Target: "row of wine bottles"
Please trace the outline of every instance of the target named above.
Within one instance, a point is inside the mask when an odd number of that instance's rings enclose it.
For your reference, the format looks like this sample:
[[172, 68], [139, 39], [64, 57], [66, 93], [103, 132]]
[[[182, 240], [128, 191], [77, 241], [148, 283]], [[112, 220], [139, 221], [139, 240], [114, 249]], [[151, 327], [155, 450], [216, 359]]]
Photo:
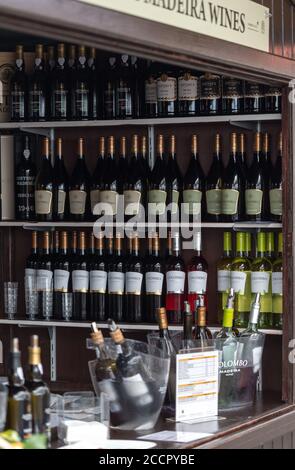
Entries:
[[6, 430], [17, 432], [20, 439], [26, 439], [33, 435], [43, 435], [48, 446], [50, 446], [50, 436], [51, 432], [50, 425], [50, 393], [49, 389], [43, 380], [43, 370], [41, 360], [41, 349], [39, 345], [39, 338], [35, 335], [31, 337], [30, 344], [28, 348], [28, 368], [26, 380], [25, 381], [21, 360], [21, 355], [18, 338], [13, 338], [11, 343], [10, 354], [9, 352], [8, 382], [7, 386], [0, 383], [0, 391], [2, 396], [7, 394], [7, 405], [5, 425]]
[[11, 81], [11, 120], [16, 121], [23, 121], [27, 119], [34, 121], [55, 120], [84, 120], [101, 118], [108, 119], [129, 119], [141, 117], [162, 117], [207, 115], [276, 112], [281, 112], [282, 90], [276, 86], [267, 86], [254, 82], [245, 82], [237, 78], [223, 77], [209, 73], [200, 73], [190, 70], [140, 60], [136, 57], [125, 54], [109, 56], [104, 64], [99, 63], [96, 50], [92, 47], [88, 52], [84, 46], [69, 46], [67, 54], [65, 44], [58, 44], [56, 54], [54, 47], [49, 45], [46, 56], [43, 45], [37, 44], [35, 48], [35, 62], [33, 75], [28, 77], [25, 68], [23, 46], [17, 45], [16, 50], [15, 72]]
[[96, 169], [91, 177], [87, 168], [85, 157], [85, 143], [83, 137], [78, 140], [78, 159], [72, 175], [68, 177], [63, 160], [62, 139], [58, 138], [54, 168], [51, 163], [49, 139], [44, 137], [41, 167], [37, 175], [27, 147], [16, 170], [16, 208], [17, 218], [21, 220], [60, 221], [66, 220], [81, 221], [93, 220], [103, 213], [106, 204], [112, 217], [118, 214], [119, 195], [124, 196], [123, 208], [125, 220], [137, 216], [142, 217], [141, 206], [145, 210], [143, 221], [152, 216], [167, 216], [167, 221], [179, 219], [179, 211], [191, 220], [204, 220], [211, 222], [265, 221], [269, 220], [281, 222], [283, 210], [282, 187], [282, 133], [278, 143], [278, 155], [274, 166], [271, 161], [269, 134], [256, 133], [254, 137], [253, 160], [249, 168], [246, 162], [245, 135], [232, 133], [229, 163], [225, 168], [222, 161], [222, 146], [220, 133], [216, 135], [213, 162], [206, 177], [200, 162], [198, 136], [193, 134], [191, 149], [192, 157], [186, 174], [182, 176], [177, 162], [175, 134], [170, 136], [168, 154], [166, 158], [164, 137], [160, 134], [157, 139], [157, 154], [154, 168], [150, 171], [146, 158], [147, 148], [146, 136], [142, 137], [141, 143], [138, 135], [133, 135], [129, 160], [126, 136], [120, 139], [119, 159], [115, 159], [116, 149], [114, 136], [109, 137], [107, 147], [104, 137], [100, 137]]
[[[161, 257], [159, 236], [155, 234], [149, 241], [148, 251], [143, 258], [140, 249], [140, 239], [136, 236], [129, 239], [127, 253], [123, 254], [122, 237], [109, 238], [106, 251], [103, 237], [96, 238], [91, 234], [89, 247], [87, 247], [85, 232], [79, 232], [79, 243], [77, 244], [77, 232], [72, 232], [72, 249], [68, 249], [68, 232], [55, 232], [55, 248], [51, 250], [49, 232], [43, 232], [42, 250], [37, 249], [37, 232], [32, 232], [32, 252], [26, 263], [26, 275], [36, 276], [37, 289], [41, 296], [45, 277], [53, 284], [54, 296], [54, 317], [62, 320], [62, 293], [73, 292], [73, 321], [86, 320], [103, 321], [111, 315], [116, 321], [137, 322], [156, 322], [156, 309], [165, 305], [169, 316], [169, 323], [179, 324], [182, 319], [184, 301], [187, 299], [193, 312], [199, 296], [204, 296], [207, 306], [208, 288], [208, 264], [202, 253], [200, 231], [194, 237], [194, 254], [187, 266], [181, 255], [181, 242], [179, 234], [169, 234], [167, 252]], [[282, 245], [282, 233], [278, 237], [278, 256], [275, 260], [274, 233], [267, 234], [268, 250], [266, 250], [266, 233], [258, 233], [256, 255], [252, 259], [251, 234], [237, 233], [236, 256], [233, 255], [231, 233], [227, 231], [224, 235], [224, 256], [218, 266], [218, 284], [219, 310], [223, 312], [225, 300], [231, 287], [236, 291], [235, 325], [242, 328], [247, 325], [250, 310], [251, 298], [257, 293], [262, 293], [260, 326], [264, 328], [282, 327], [283, 280]]]

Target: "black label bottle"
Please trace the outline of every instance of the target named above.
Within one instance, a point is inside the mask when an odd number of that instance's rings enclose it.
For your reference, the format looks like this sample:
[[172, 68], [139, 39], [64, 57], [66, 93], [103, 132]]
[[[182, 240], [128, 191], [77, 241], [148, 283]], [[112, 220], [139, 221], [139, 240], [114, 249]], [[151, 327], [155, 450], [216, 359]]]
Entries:
[[198, 78], [194, 72], [188, 71], [182, 71], [178, 77], [178, 114], [181, 116], [196, 116], [199, 111], [199, 87]]
[[22, 220], [27, 221], [35, 219], [35, 191], [36, 169], [35, 165], [32, 160], [30, 145], [30, 140], [27, 135], [25, 138], [25, 144], [21, 159], [16, 169], [16, 216], [17, 220]]
[[25, 383], [23, 371], [21, 363], [21, 354], [19, 350], [19, 341], [17, 338], [13, 338], [9, 355], [9, 369], [8, 378], [9, 382], [8, 387], [8, 397], [6, 423], [6, 430], [11, 430], [16, 431], [21, 439], [30, 437], [32, 430], [32, 418], [31, 411], [30, 394], [24, 384]]
[[38, 242], [37, 232], [33, 230], [32, 235], [31, 248], [31, 252], [29, 256], [26, 261], [25, 272], [25, 276], [30, 277], [35, 277], [37, 274], [37, 269], [39, 258], [38, 247], [37, 240]]
[[115, 158], [115, 140], [113, 136], [108, 137], [108, 144], [107, 157], [105, 163], [105, 170], [100, 192], [100, 202], [105, 205], [104, 213], [109, 214], [110, 218], [116, 217], [117, 211], [119, 191], [119, 177], [117, 165]]
[[70, 180], [69, 189], [69, 194], [70, 216], [71, 220], [80, 221], [87, 221], [89, 217], [90, 207], [90, 177], [85, 160], [85, 143], [83, 138], [79, 138], [78, 143], [78, 148], [77, 150], [78, 158]]
[[46, 121], [48, 113], [47, 106], [48, 103], [47, 98], [47, 79], [45, 67], [44, 54], [43, 49], [43, 45], [37, 43], [35, 50], [35, 60], [34, 73], [29, 82], [29, 120], [34, 121]]
[[53, 202], [53, 217], [55, 221], [64, 221], [68, 214], [68, 176], [65, 167], [63, 158], [62, 145], [63, 143], [61, 138], [57, 138], [57, 143], [55, 161], [53, 173], [53, 183], [54, 187]]
[[116, 77], [118, 64], [117, 63], [117, 58], [118, 57], [114, 56], [109, 57], [105, 68], [104, 75], [105, 76], [103, 84], [103, 118], [112, 120], [116, 118]]
[[158, 113], [158, 106], [157, 83], [157, 65], [153, 62], [148, 62], [148, 68], [145, 81], [145, 98], [144, 115], [147, 117], [153, 118], [157, 117]]
[[180, 196], [183, 185], [182, 177], [179, 168], [177, 161], [176, 154], [176, 138], [175, 134], [170, 136], [170, 141], [168, 158], [166, 170], [167, 192], [167, 219], [168, 223], [173, 220], [179, 220], [179, 212]]
[[97, 62], [96, 53], [96, 49], [92, 47], [90, 49], [88, 61], [87, 61], [89, 73], [89, 118], [95, 120], [98, 118], [98, 115], [101, 116], [101, 105], [99, 97], [99, 88], [100, 84], [99, 77]]
[[281, 87], [273, 85], [270, 85], [265, 87], [265, 109], [266, 113], [281, 113], [282, 111], [282, 91]]
[[157, 89], [158, 111], [158, 117], [174, 117], [177, 112], [177, 79], [173, 70], [165, 70], [158, 76], [157, 81]]
[[148, 200], [148, 211], [149, 217], [157, 218], [157, 216], [161, 216], [165, 214], [167, 201], [167, 193], [168, 187], [167, 174], [167, 170], [165, 162], [164, 149], [164, 138], [162, 134], [157, 137], [157, 155], [154, 167], [150, 175], [149, 179]]
[[16, 51], [15, 72], [11, 80], [10, 88], [11, 104], [11, 121], [25, 121], [27, 116], [27, 78], [25, 70], [24, 53], [22, 45], [16, 46]]
[[198, 137], [196, 134], [192, 136], [191, 147], [191, 160], [187, 171], [184, 178], [183, 191], [183, 207], [184, 213], [189, 219], [194, 220], [200, 222], [200, 218], [202, 215], [202, 209], [204, 201], [203, 199], [204, 181], [204, 175], [199, 159], [198, 141]]
[[245, 82], [245, 100], [244, 104], [245, 108], [244, 109], [246, 114], [256, 114], [263, 113], [264, 111], [265, 100], [264, 97], [264, 86], [256, 82]]
[[49, 139], [44, 137], [42, 147], [42, 156], [41, 167], [37, 175], [35, 185], [35, 206], [36, 216], [37, 220], [42, 221], [51, 221], [53, 214], [53, 192], [54, 188], [53, 179], [53, 171], [49, 147]]
[[55, 68], [51, 75], [51, 119], [59, 121], [60, 120], [64, 121], [68, 119], [70, 115], [70, 93], [68, 80], [68, 76], [66, 68], [65, 49], [64, 44], [59, 44], [58, 49], [57, 60]]
[[130, 119], [134, 117], [134, 110], [135, 106], [134, 99], [134, 80], [131, 74], [130, 61], [130, 57], [124, 53], [120, 58], [120, 62], [117, 75], [116, 92], [116, 119]]
[[244, 84], [242, 80], [236, 78], [228, 77], [223, 77], [222, 82], [222, 106], [223, 114], [232, 115], [238, 114], [242, 114], [244, 109]]
[[145, 202], [144, 198], [146, 191], [146, 180], [143, 173], [143, 167], [139, 159], [139, 139], [138, 135], [132, 135], [131, 157], [126, 179], [123, 187], [124, 201], [124, 212], [126, 219], [139, 215], [140, 211], [140, 205], [144, 206]]
[[88, 120], [90, 117], [90, 88], [89, 71], [87, 63], [86, 52], [86, 48], [83, 46], [79, 46], [78, 51], [78, 55], [75, 75], [74, 76], [72, 94], [72, 118], [78, 120]]
[[221, 80], [219, 76], [210, 73], [206, 73], [200, 77], [200, 115], [216, 115], [220, 114], [221, 110]]
[[138, 236], [135, 236], [129, 240], [130, 245], [129, 254], [126, 264], [125, 301], [125, 321], [133, 323], [138, 323], [142, 322], [142, 295], [143, 273], [143, 264], [139, 252], [139, 240]]

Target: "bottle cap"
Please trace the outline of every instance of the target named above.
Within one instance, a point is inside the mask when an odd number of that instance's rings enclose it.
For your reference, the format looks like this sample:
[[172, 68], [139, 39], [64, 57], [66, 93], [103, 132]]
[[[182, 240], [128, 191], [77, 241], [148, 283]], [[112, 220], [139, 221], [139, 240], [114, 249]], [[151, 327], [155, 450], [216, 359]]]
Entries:
[[159, 328], [163, 330], [168, 329], [168, 326], [167, 313], [165, 308], [158, 308], [156, 312], [157, 317], [159, 325]]

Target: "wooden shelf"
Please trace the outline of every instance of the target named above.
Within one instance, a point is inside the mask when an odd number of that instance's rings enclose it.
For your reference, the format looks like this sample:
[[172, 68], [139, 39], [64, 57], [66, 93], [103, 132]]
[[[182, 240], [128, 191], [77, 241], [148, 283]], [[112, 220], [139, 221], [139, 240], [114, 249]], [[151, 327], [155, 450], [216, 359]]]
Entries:
[[185, 124], [219, 123], [229, 123], [233, 124], [243, 122], [253, 122], [279, 121], [283, 118], [281, 114], [260, 114], [256, 115], [247, 115], [225, 116], [207, 116], [185, 117], [142, 119], [120, 120], [104, 120], [82, 121], [59, 121], [37, 122], [14, 122], [0, 123], [0, 129], [5, 130], [19, 130], [42, 129], [74, 128], [107, 127], [136, 126], [156, 126], [176, 124], [178, 125]]
[[[80, 322], [49, 321], [35, 320], [18, 319], [12, 320], [4, 319], [0, 319], [0, 325], [14, 325], [22, 327], [46, 327], [73, 328], [81, 328], [90, 329], [90, 321]], [[117, 325], [123, 330], [128, 331], [153, 331], [158, 330], [158, 324], [137, 324], [121, 323]], [[267, 335], [273, 335], [282, 336], [282, 330], [260, 330]], [[172, 331], [182, 331], [183, 326], [170, 325], [169, 328]], [[97, 323], [97, 325], [102, 329], [106, 329], [109, 325], [105, 322]], [[221, 327], [209, 326], [210, 329], [213, 333], [219, 331]], [[240, 331], [243, 332], [242, 328]]]

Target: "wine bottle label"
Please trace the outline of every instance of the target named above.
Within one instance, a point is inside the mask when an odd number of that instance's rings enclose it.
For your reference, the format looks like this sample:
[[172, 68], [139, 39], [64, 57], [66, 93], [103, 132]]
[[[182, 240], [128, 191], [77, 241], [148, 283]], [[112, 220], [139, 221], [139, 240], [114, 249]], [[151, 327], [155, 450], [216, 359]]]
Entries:
[[239, 191], [230, 189], [226, 190], [222, 190], [222, 214], [227, 215], [234, 215], [237, 213], [238, 209], [239, 195], [240, 195]]
[[246, 286], [247, 274], [246, 272], [236, 271], [232, 271], [231, 273], [230, 282], [231, 286], [230, 287], [234, 289], [235, 293], [238, 294], [244, 295]]
[[202, 294], [206, 293], [207, 289], [207, 281], [208, 275], [206, 272], [198, 271], [188, 272], [188, 288], [189, 294]]
[[125, 276], [124, 273], [116, 272], [109, 272], [108, 275], [108, 293], [110, 294], [123, 295], [124, 293]]
[[158, 101], [163, 102], [177, 101], [177, 82], [176, 78], [167, 76], [166, 74], [162, 74], [160, 78], [157, 79], [157, 95]]
[[227, 99], [236, 98], [242, 98], [243, 96], [243, 86], [241, 81], [233, 78], [223, 79], [223, 98]]
[[37, 286], [37, 290], [39, 291], [48, 292], [52, 290], [53, 286], [53, 272], [51, 271], [39, 269], [37, 271], [37, 282], [36, 280]]
[[128, 191], [124, 191], [124, 205], [125, 215], [134, 216], [138, 214], [139, 212], [139, 208], [141, 200], [141, 192], [132, 190], [126, 190]]
[[251, 272], [246, 271], [248, 272], [243, 273], [246, 277], [245, 288], [243, 294], [242, 292], [236, 295], [235, 307], [237, 312], [249, 312], [251, 307]]
[[75, 94], [74, 98], [75, 102], [75, 106], [76, 114], [81, 117], [87, 118], [89, 114], [89, 90], [87, 89], [81, 88], [75, 90]]
[[11, 94], [11, 98], [12, 116], [16, 116], [20, 119], [24, 119], [25, 115], [25, 93], [22, 91], [12, 91]]
[[145, 276], [146, 290], [146, 294], [149, 295], [162, 295], [164, 276], [162, 273], [152, 272], [147, 272]]
[[245, 91], [245, 98], [249, 98], [258, 97], [262, 98], [264, 94], [263, 90], [263, 86], [257, 83], [251, 83], [247, 82], [246, 84]]
[[66, 192], [62, 190], [59, 190], [58, 193], [58, 214], [64, 214], [65, 210]]
[[275, 294], [279, 295], [283, 295], [283, 273], [281, 272], [273, 272], [272, 275], [272, 293]]
[[81, 215], [85, 213], [86, 205], [86, 201], [87, 195], [85, 191], [76, 190], [72, 190], [69, 192], [70, 208], [70, 213], [74, 215]]
[[38, 116], [40, 118], [45, 118], [45, 95], [42, 90], [31, 90], [29, 93], [29, 101], [30, 117]]
[[126, 294], [141, 295], [142, 289], [143, 274], [135, 272], [127, 272], [126, 275]]
[[119, 114], [123, 114], [128, 116], [132, 116], [132, 98], [131, 89], [128, 87], [120, 87], [118, 88], [117, 89], [117, 104], [119, 112]]
[[202, 192], [198, 190], [184, 190], [183, 193], [184, 213], [190, 215], [197, 215], [201, 213]]
[[100, 191], [100, 202], [106, 204], [108, 204], [109, 208], [109, 210], [108, 214], [117, 215], [118, 193], [114, 191]]
[[251, 290], [253, 294], [261, 293], [261, 294], [270, 292], [269, 291], [270, 279], [271, 273], [267, 272], [252, 272], [251, 275]]
[[50, 214], [52, 210], [52, 193], [51, 191], [43, 190], [36, 190], [35, 193], [35, 208], [36, 214], [45, 215]]
[[26, 268], [25, 271], [25, 276], [28, 277], [35, 277], [37, 273], [37, 270], [36, 269]]
[[94, 213], [94, 209], [97, 203], [98, 204], [100, 201], [100, 191], [98, 190], [92, 190], [90, 194], [91, 204], [91, 210], [93, 215]]
[[165, 213], [166, 207], [167, 194], [166, 191], [156, 190], [152, 190], [148, 192], [149, 213], [152, 215], [162, 215]]
[[231, 272], [227, 270], [218, 270], [218, 292], [222, 293], [225, 292], [229, 292], [231, 285]]
[[142, 406], [150, 405], [153, 401], [153, 397], [149, 391], [147, 384], [143, 379], [140, 373], [130, 377], [123, 377], [123, 385], [126, 393], [129, 398], [137, 399], [137, 405]]
[[67, 90], [54, 90], [54, 95], [53, 93], [54, 99], [54, 115], [57, 117], [66, 119], [67, 115], [67, 94], [68, 94]]
[[200, 95], [201, 93], [200, 99], [203, 100], [220, 99], [221, 97], [221, 93], [220, 78], [218, 77], [212, 77], [212, 79], [204, 79], [206, 78], [201, 79], [201, 87], [200, 85], [201, 90]]
[[107, 274], [105, 271], [97, 270], [94, 270], [90, 271], [90, 292], [106, 294], [107, 282]]
[[76, 292], [87, 293], [89, 289], [89, 272], [84, 270], [74, 270], [72, 273], [72, 288], [73, 292]]
[[255, 189], [245, 190], [246, 208], [246, 214], [249, 215], [257, 215], [261, 214], [262, 208], [263, 191]]
[[178, 78], [178, 99], [181, 101], [194, 101], [198, 99], [198, 79], [197, 77], [190, 74], [189, 72]]
[[206, 193], [207, 213], [211, 215], [220, 215], [222, 212], [222, 190], [218, 189], [214, 189], [212, 190], [208, 190]]
[[145, 82], [145, 103], [148, 104], [156, 104], [157, 102], [158, 97], [157, 96], [157, 81], [151, 78]]
[[179, 294], [183, 294], [184, 292], [185, 280], [185, 273], [180, 271], [168, 271], [166, 274], [167, 292], [170, 293]]
[[54, 271], [54, 290], [57, 292], [64, 292], [64, 293], [68, 292], [68, 288], [70, 275], [69, 271], [57, 269], [55, 270]]
[[35, 176], [30, 176], [16, 175], [16, 205], [18, 214], [34, 214], [35, 210]]
[[282, 216], [283, 210], [282, 190], [280, 189], [273, 189], [269, 191], [270, 199], [270, 210], [271, 214], [279, 216]]

